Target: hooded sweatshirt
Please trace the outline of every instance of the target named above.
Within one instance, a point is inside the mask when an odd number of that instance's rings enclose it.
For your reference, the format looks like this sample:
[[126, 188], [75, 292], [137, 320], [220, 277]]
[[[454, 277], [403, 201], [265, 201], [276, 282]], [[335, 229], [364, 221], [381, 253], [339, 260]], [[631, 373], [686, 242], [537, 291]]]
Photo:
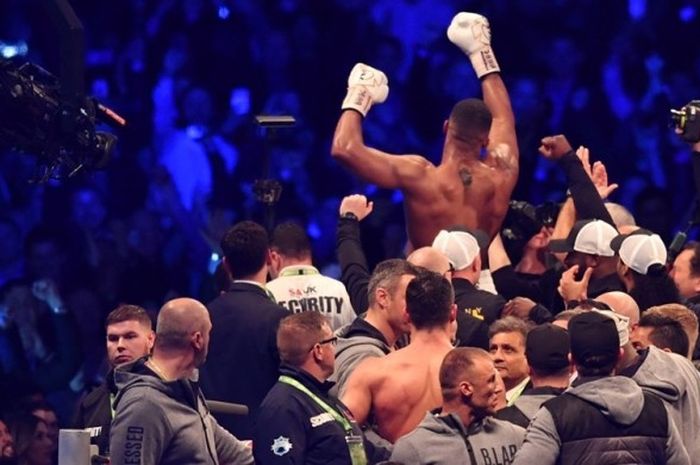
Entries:
[[119, 391], [114, 401], [115, 414], [110, 433], [110, 460], [112, 465], [143, 464], [153, 465], [184, 464], [192, 465], [199, 464], [216, 465], [220, 464], [253, 465], [252, 450], [221, 427], [211, 415], [196, 382], [183, 379], [165, 382], [144, 365], [145, 359], [140, 360], [119, 368], [115, 371], [115, 381]]
[[391, 349], [382, 333], [368, 322], [358, 316], [353, 323], [336, 331], [338, 338], [335, 354], [335, 366], [333, 375], [328, 380], [336, 383], [329, 393], [335, 397], [342, 397], [344, 387], [351, 374], [359, 363], [367, 357], [381, 357], [390, 353]]
[[516, 455], [514, 464], [542, 465], [553, 464], [575, 464], [608, 465], [625, 463], [646, 464], [689, 464], [689, 458], [680, 440], [680, 436], [663, 403], [653, 396], [645, 393], [631, 379], [619, 376], [600, 378], [581, 378], [563, 394], [546, 402], [533, 419], [529, 427], [522, 447]]
[[395, 444], [390, 460], [407, 465], [421, 465], [425, 464], [438, 465], [490, 465], [511, 463], [526, 434], [524, 429], [508, 422], [487, 417], [466, 427], [455, 413], [439, 417], [429, 412], [415, 430], [399, 439]]
[[644, 391], [651, 393], [663, 400], [669, 408], [672, 417], [693, 464], [700, 465], [700, 374], [689, 360], [677, 354], [668, 353], [650, 345], [648, 352], [636, 372], [630, 375]]

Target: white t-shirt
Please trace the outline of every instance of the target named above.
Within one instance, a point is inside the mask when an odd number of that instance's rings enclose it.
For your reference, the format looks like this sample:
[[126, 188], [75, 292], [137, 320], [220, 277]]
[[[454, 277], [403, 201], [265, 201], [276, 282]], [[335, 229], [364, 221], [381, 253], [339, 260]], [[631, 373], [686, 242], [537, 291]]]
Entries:
[[295, 313], [312, 310], [319, 312], [328, 318], [330, 326], [335, 330], [353, 321], [356, 316], [350, 303], [350, 299], [343, 283], [337, 280], [321, 275], [315, 267], [306, 265], [284, 267], [277, 278], [268, 282], [265, 287], [273, 294], [278, 304]]

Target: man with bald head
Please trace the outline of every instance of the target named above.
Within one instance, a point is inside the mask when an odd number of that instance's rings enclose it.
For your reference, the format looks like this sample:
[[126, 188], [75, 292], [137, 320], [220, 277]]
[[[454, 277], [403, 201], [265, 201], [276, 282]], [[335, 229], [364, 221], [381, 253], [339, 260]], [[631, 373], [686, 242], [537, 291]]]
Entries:
[[110, 436], [110, 459], [112, 464], [204, 464], [219, 463], [249, 465], [253, 463], [251, 450], [220, 426], [211, 415], [197, 383], [198, 369], [206, 359], [212, 325], [207, 308], [195, 299], [179, 298], [167, 302], [160, 310], [157, 321], [155, 345], [151, 356], [119, 367], [115, 373], [115, 382], [119, 390], [113, 406], [115, 413]]
[[632, 328], [639, 323], [640, 315], [640, 310], [636, 301], [627, 293], [620, 291], [611, 291], [602, 294], [595, 298], [596, 301], [604, 303], [617, 313], [626, 316], [629, 320], [629, 327]]

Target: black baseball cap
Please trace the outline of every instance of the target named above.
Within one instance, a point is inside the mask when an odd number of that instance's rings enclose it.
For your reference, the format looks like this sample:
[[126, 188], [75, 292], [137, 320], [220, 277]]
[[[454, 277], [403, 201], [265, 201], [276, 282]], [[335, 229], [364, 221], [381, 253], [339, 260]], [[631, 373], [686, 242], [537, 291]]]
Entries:
[[538, 370], [554, 371], [563, 369], [569, 365], [569, 360], [570, 344], [568, 332], [562, 328], [547, 322], [532, 329], [528, 333], [526, 341], [526, 357], [531, 368]]
[[581, 363], [585, 365], [585, 361], [593, 357], [600, 357], [606, 360], [612, 360], [617, 358], [620, 348], [620, 340], [616, 323], [613, 319], [597, 311], [588, 311], [575, 316], [569, 321], [568, 328], [572, 356], [577, 363]]

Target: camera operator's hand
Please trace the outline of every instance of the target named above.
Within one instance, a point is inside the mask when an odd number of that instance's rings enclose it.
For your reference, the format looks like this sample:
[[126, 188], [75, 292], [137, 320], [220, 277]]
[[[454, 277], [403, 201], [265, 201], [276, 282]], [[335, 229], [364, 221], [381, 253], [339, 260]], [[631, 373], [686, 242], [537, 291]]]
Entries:
[[349, 213], [355, 215], [359, 221], [361, 221], [372, 212], [373, 206], [373, 202], [368, 200], [364, 195], [354, 194], [344, 197], [340, 204], [339, 213], [341, 217]]
[[541, 141], [541, 145], [539, 148], [539, 152], [546, 158], [552, 160], [559, 160], [564, 155], [570, 151], [572, 151], [572, 147], [564, 135], [556, 135], [543, 138]]

